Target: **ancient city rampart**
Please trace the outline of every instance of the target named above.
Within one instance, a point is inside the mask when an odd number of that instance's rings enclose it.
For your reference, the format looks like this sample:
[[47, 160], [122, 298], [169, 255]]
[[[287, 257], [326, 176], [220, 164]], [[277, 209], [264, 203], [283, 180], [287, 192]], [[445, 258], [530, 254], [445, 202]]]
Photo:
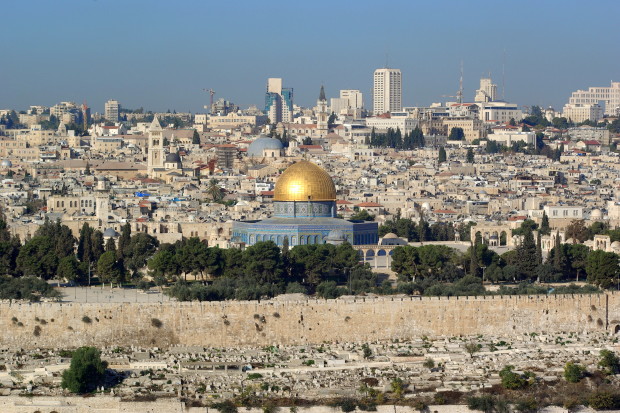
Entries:
[[353, 298], [333, 300], [264, 301], [188, 302], [175, 302], [151, 304], [123, 303], [94, 304], [58, 303], [0, 303], [0, 346], [28, 348], [51, 347], [69, 348], [85, 345], [130, 345], [167, 347], [173, 345], [192, 345], [216, 347], [308, 344], [337, 341], [364, 342], [386, 339], [406, 339], [423, 336], [451, 336], [476, 334], [502, 336], [534, 333], [607, 331], [615, 334], [620, 328], [620, 293], [589, 295], [512, 296], [431, 298], [407, 297]]

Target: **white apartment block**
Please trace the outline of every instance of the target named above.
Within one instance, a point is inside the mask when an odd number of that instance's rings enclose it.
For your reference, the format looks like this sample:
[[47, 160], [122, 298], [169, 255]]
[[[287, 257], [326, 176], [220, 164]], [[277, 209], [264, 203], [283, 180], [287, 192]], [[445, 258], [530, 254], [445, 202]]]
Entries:
[[569, 103], [564, 106], [563, 111], [563, 117], [576, 123], [584, 122], [586, 120], [597, 121], [603, 117], [604, 111], [602, 107], [596, 103], [592, 104]]
[[376, 132], [382, 133], [386, 132], [390, 128], [394, 130], [399, 129], [403, 135], [412, 131], [419, 125], [419, 121], [415, 118], [403, 116], [399, 116], [395, 117], [388, 118], [378, 117], [372, 117], [366, 118], [366, 126], [371, 129], [374, 128]]
[[120, 105], [118, 101], [114, 100], [108, 100], [105, 104], [105, 112], [104, 116], [106, 120], [113, 122], [117, 122], [119, 119]]
[[524, 142], [529, 145], [534, 145], [536, 142], [536, 134], [533, 132], [523, 132], [507, 130], [496, 130], [495, 133], [487, 135], [487, 139], [494, 141], [503, 145], [509, 147], [515, 142]]
[[50, 108], [50, 115], [54, 115], [57, 118], [62, 118], [63, 114], [67, 113], [72, 110], [78, 110], [77, 105], [73, 102], [61, 102], [51, 107]]
[[268, 117], [263, 115], [259, 116], [247, 115], [242, 115], [235, 113], [230, 113], [225, 116], [208, 115], [208, 120], [207, 122], [210, 129], [219, 129], [230, 130], [238, 128], [245, 125], [256, 126], [260, 126], [266, 123]]
[[567, 218], [568, 219], [576, 219], [578, 220], [583, 218], [583, 206], [554, 205], [544, 205], [543, 209], [549, 219]]
[[500, 122], [505, 123], [513, 119], [518, 122], [523, 119], [523, 111], [519, 109], [517, 104], [499, 101], [497, 102], [492, 102], [480, 103], [479, 117], [485, 122]]
[[607, 128], [603, 127], [593, 127], [584, 125], [582, 126], [568, 129], [568, 135], [574, 140], [597, 140], [603, 145], [610, 145], [610, 132]]
[[616, 116], [620, 114], [620, 82], [612, 82], [610, 87], [591, 87], [586, 91], [582, 90], [578, 90], [572, 93], [568, 103], [570, 105], [593, 105], [598, 104], [602, 101], [604, 104], [604, 114], [608, 116]]
[[394, 69], [385, 68], [375, 70], [373, 80], [373, 113], [377, 115], [389, 112], [398, 112], [402, 110], [402, 77], [400, 69]]

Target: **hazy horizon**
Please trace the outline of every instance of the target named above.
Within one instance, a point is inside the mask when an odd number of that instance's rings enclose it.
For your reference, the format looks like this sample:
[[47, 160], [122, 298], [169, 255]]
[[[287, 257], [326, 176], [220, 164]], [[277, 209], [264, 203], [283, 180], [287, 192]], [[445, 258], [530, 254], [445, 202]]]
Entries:
[[337, 97], [340, 89], [361, 89], [366, 106], [371, 108], [372, 71], [386, 65], [403, 70], [403, 106], [419, 106], [454, 99], [441, 96], [457, 94], [461, 60], [464, 66], [464, 100], [472, 101], [481, 76], [491, 74], [501, 97], [504, 77], [506, 100], [521, 105], [551, 106], [560, 109], [574, 90], [609, 85], [611, 80], [619, 80], [618, 34], [613, 17], [620, 14], [620, 2], [608, 1], [493, 2], [481, 1], [470, 3], [456, 1], [430, 2], [392, 1], [384, 3], [366, 1], [348, 2], [297, 2], [275, 1], [261, 4], [247, 1], [211, 3], [187, 0], [174, 5], [165, 1], [75, 0], [56, 2], [37, 0], [30, 2], [11, 2], [2, 7], [7, 18], [1, 31], [9, 40], [0, 69], [5, 83], [0, 96], [0, 108], [26, 109], [30, 105], [53, 105], [61, 101], [87, 102], [93, 111], [102, 112], [105, 100], [116, 99], [126, 108], [202, 112], [210, 97], [203, 89], [215, 89], [215, 99], [224, 98], [244, 108], [253, 104], [262, 109], [267, 77], [282, 77], [285, 86], [294, 88], [296, 105], [313, 106], [324, 83], [327, 97]]

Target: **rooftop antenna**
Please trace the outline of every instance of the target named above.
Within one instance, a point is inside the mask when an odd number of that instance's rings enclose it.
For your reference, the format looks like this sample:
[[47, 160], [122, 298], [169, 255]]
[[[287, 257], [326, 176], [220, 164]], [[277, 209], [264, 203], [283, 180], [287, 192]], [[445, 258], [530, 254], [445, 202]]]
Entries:
[[502, 74], [502, 101], [505, 101], [505, 59], [506, 51], [504, 47], [503, 55]]
[[457, 93], [457, 101], [459, 104], [463, 103], [463, 62], [461, 59], [460, 71], [459, 90]]
[[389, 68], [388, 62], [389, 58], [389, 54], [387, 51], [386, 54], [385, 68]]

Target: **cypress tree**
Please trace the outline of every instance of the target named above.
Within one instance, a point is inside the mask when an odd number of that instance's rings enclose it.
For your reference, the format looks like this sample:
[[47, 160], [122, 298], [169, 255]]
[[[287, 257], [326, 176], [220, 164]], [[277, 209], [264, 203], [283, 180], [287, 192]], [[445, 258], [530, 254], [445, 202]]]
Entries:
[[438, 162], [441, 163], [446, 162], [447, 158], [447, 155], [444, 147], [443, 146], [439, 148], [438, 157]]
[[538, 265], [542, 264], [543, 260], [542, 255], [542, 248], [541, 237], [541, 233], [542, 232], [538, 231], [537, 236], [536, 255], [536, 261]]
[[543, 216], [542, 218], [539, 232], [543, 234], [544, 235], [548, 235], [550, 234], [550, 230], [549, 219], [544, 210], [543, 212]]
[[517, 260], [517, 265], [520, 271], [525, 278], [532, 278], [534, 274], [534, 270], [537, 265], [537, 248], [532, 231], [529, 227], [524, 231], [523, 240], [516, 250]]
[[477, 249], [478, 243], [473, 243], [470, 249], [471, 252], [470, 257], [470, 275], [477, 276], [479, 268], [477, 256]]

